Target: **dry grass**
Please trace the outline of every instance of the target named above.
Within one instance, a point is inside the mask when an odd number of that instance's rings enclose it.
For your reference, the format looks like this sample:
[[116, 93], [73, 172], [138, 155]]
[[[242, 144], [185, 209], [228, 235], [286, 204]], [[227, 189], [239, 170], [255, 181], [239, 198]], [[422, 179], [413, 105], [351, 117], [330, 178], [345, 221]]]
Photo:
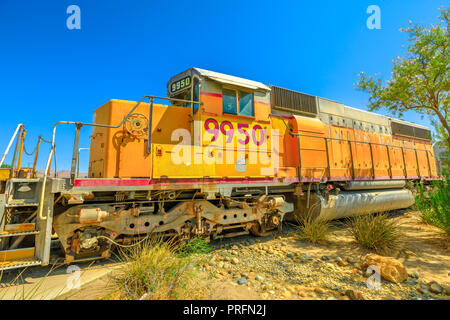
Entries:
[[151, 239], [143, 242], [129, 249], [120, 251], [120, 256], [122, 261], [126, 262], [124, 269], [115, 278], [115, 284], [118, 290], [114, 295], [114, 299], [119, 299], [134, 300], [138, 299], [142, 300], [193, 299], [200, 298], [200, 293], [202, 292], [194, 281], [196, 271], [194, 267], [195, 263], [190, 255], [181, 255], [177, 253], [177, 246], [174, 241], [163, 241], [160, 239]]
[[331, 231], [331, 223], [328, 221], [313, 218], [309, 216], [298, 220], [299, 225], [296, 227], [298, 231], [298, 239], [308, 241], [315, 244], [323, 244], [327, 242], [328, 235]]
[[[25, 289], [25, 282], [23, 278], [23, 275], [28, 268], [23, 268], [13, 279], [6, 283], [3, 283], [3, 271], [0, 271], [0, 288], [5, 290], [1, 293], [0, 291], [0, 300], [41, 300], [48, 299], [44, 292], [39, 293], [39, 291], [52, 272], [56, 270], [57, 267], [52, 267], [45, 275], [29, 288]], [[14, 288], [14, 290], [7, 291], [6, 288]], [[63, 287], [59, 290], [63, 292]]]
[[387, 214], [383, 213], [381, 214], [375, 214], [358, 216], [348, 220], [347, 224], [348, 224], [351, 233], [357, 242], [363, 247], [367, 249], [372, 250], [378, 253], [388, 253], [392, 250], [395, 250], [399, 248], [401, 235], [398, 224], [395, 220], [389, 219]]

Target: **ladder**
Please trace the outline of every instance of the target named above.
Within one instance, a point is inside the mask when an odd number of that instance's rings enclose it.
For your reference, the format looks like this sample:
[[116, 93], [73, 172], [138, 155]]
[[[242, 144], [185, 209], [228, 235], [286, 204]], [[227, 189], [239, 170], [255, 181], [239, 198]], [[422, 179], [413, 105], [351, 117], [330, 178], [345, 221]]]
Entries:
[[[48, 265], [50, 257], [51, 235], [51, 228], [53, 212], [53, 199], [54, 195], [50, 191], [45, 193], [45, 200], [42, 204], [46, 213], [46, 217], [40, 217], [37, 213], [40, 205], [39, 198], [40, 193], [43, 183], [42, 179], [23, 179], [15, 178], [7, 180], [7, 185], [5, 192], [0, 195], [0, 271], [39, 265]], [[27, 218], [19, 222], [15, 221], [14, 213], [23, 212], [29, 213]], [[53, 180], [48, 180], [49, 185], [47, 190], [51, 190], [50, 184]]]

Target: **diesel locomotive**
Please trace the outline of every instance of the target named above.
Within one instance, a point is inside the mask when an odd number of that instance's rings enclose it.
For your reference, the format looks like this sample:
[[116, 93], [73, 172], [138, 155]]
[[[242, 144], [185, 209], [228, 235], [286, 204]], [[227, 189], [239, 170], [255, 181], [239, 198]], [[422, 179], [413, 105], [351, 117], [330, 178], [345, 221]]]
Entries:
[[[6, 151], [17, 136], [11, 168], [0, 170], [0, 270], [52, 263], [51, 248], [58, 241], [66, 263], [109, 257], [114, 246], [130, 245], [153, 234], [184, 237], [198, 235], [216, 239], [246, 234], [262, 236], [281, 228], [283, 220], [307, 217], [330, 220], [409, 207], [414, 203], [413, 187], [416, 182], [426, 185], [439, 178], [429, 129], [420, 125], [349, 107], [339, 102], [241, 78], [197, 68], [191, 68], [172, 77], [167, 84], [167, 97], [145, 96], [139, 101], [111, 100], [94, 111], [92, 123], [62, 121], [55, 124], [51, 140], [39, 138], [33, 168], [20, 168], [26, 128], [20, 123]], [[70, 177], [63, 178], [50, 168], [56, 164], [56, 128], [64, 125], [74, 126], [75, 132]], [[80, 130], [91, 127], [88, 177], [78, 177]], [[43, 176], [37, 178], [35, 170], [40, 141], [48, 142], [51, 146]]]

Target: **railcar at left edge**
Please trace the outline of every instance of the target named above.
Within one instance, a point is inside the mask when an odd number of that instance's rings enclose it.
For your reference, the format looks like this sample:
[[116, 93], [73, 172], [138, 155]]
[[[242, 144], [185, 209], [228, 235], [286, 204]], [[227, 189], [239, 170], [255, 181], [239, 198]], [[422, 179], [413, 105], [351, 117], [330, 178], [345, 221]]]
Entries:
[[[152, 235], [187, 237], [195, 235], [216, 239], [248, 234], [263, 236], [280, 229], [285, 219], [297, 220], [306, 217], [329, 220], [410, 207], [414, 202], [414, 185], [418, 183], [428, 186], [439, 177], [428, 127], [349, 107], [338, 102], [255, 81], [197, 68], [191, 68], [170, 78], [167, 84], [167, 97], [145, 95], [140, 101], [111, 100], [94, 111], [92, 123], [62, 121], [55, 124], [50, 139], [38, 138], [32, 168], [21, 167], [27, 129], [20, 123], [13, 134], [2, 159], [1, 164], [11, 149], [12, 155], [11, 167], [0, 169], [0, 270], [53, 263], [54, 259], [50, 249], [58, 242], [65, 263], [107, 258], [115, 246], [129, 245]], [[61, 126], [74, 127], [75, 137], [69, 177], [58, 177], [56, 157], [56, 129]], [[44, 142], [50, 145], [43, 175], [38, 177], [36, 169], [40, 147]], [[82, 149], [89, 150], [88, 177], [79, 178], [79, 156]], [[86, 127], [92, 130], [89, 149], [79, 145], [80, 132]]]

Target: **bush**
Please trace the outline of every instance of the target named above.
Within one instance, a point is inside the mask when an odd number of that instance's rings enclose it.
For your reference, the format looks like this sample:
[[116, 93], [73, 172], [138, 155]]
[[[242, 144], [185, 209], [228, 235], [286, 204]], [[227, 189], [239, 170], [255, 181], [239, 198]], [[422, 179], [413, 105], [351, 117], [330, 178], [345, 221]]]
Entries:
[[160, 239], [154, 240], [147, 240], [129, 249], [120, 251], [121, 260], [126, 263], [123, 271], [116, 277], [115, 282], [121, 294], [121, 298], [126, 299], [145, 299], [151, 300], [176, 299], [193, 298], [189, 296], [187, 288], [192, 277], [192, 264], [188, 258], [181, 258], [176, 252], [176, 247], [173, 241], [168, 241], [164, 242]]
[[348, 225], [350, 228], [351, 233], [356, 240], [361, 246], [379, 253], [385, 253], [398, 247], [398, 243], [400, 236], [398, 225], [395, 220], [390, 220], [387, 214], [373, 214], [369, 215], [364, 215], [355, 217], [348, 220]]
[[323, 243], [327, 241], [328, 236], [331, 231], [330, 226], [330, 222], [309, 216], [299, 219], [298, 220], [299, 225], [296, 227], [299, 233], [298, 237], [299, 239], [308, 241], [312, 243]]
[[424, 186], [417, 184], [418, 193], [416, 197], [416, 205], [423, 219], [430, 224], [443, 229], [448, 234], [450, 234], [450, 175], [448, 172], [444, 172], [444, 180], [433, 181], [433, 189], [427, 192], [426, 192]]
[[182, 257], [186, 257], [192, 254], [197, 254], [210, 253], [211, 249], [206, 239], [201, 237], [196, 236], [180, 243], [177, 251], [180, 256]]

